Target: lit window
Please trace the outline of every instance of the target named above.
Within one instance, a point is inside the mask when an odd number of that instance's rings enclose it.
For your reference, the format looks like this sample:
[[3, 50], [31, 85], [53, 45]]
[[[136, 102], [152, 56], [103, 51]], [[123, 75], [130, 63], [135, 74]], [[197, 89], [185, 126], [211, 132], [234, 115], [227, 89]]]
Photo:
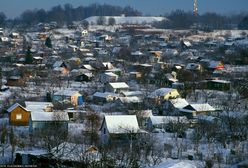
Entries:
[[22, 114], [17, 114], [16, 116], [16, 120], [21, 120], [22, 118]]

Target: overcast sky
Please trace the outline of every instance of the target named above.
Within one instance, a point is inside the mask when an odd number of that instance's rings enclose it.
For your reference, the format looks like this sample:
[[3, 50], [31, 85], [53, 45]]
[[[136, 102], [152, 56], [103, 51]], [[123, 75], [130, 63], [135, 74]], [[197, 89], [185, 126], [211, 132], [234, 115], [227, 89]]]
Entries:
[[[97, 3], [102, 4], [104, 3], [113, 5], [126, 6], [128, 5], [142, 12], [146, 15], [162, 15], [176, 9], [182, 9], [188, 11], [193, 9], [193, 0], [0, 0], [0, 11], [5, 13], [8, 18], [13, 18], [20, 15], [24, 11], [27, 9], [33, 9], [37, 8], [38, 9], [42, 8], [48, 11], [52, 7], [58, 5], [63, 5], [69, 3], [76, 7], [81, 5], [86, 6], [93, 3]], [[248, 11], [248, 0], [198, 0], [199, 13], [212, 12], [217, 12], [222, 14], [226, 14], [235, 12], [236, 13], [242, 11]]]

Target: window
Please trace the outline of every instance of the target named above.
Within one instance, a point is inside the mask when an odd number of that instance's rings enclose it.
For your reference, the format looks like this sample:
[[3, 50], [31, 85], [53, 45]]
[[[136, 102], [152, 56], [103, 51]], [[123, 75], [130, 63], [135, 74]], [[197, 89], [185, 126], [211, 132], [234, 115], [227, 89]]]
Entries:
[[105, 127], [103, 132], [104, 132], [105, 135], [106, 133], [106, 129]]
[[21, 120], [22, 118], [22, 114], [16, 114], [16, 120]]

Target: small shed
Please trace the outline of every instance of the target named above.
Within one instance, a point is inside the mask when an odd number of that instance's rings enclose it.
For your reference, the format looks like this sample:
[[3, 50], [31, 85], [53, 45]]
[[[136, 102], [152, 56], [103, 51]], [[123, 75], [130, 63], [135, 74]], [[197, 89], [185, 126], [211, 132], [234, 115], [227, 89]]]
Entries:
[[127, 91], [129, 90], [129, 86], [124, 82], [112, 82], [114, 83], [109, 83], [107, 84], [105, 90], [106, 88], [106, 91], [117, 93], [124, 92], [122, 91]]
[[6, 110], [9, 112], [9, 120], [11, 125], [24, 126], [28, 126], [30, 114], [30, 111], [18, 103], [16, 103], [14, 104]]
[[79, 91], [72, 90], [66, 89], [68, 90], [60, 90], [54, 93], [53, 96], [53, 101], [67, 101], [71, 102], [74, 106], [81, 105], [83, 104], [83, 98], [82, 94], [79, 93]]
[[231, 83], [230, 81], [222, 80], [211, 80], [207, 81], [207, 88], [211, 90], [227, 91], [229, 91], [231, 88]]

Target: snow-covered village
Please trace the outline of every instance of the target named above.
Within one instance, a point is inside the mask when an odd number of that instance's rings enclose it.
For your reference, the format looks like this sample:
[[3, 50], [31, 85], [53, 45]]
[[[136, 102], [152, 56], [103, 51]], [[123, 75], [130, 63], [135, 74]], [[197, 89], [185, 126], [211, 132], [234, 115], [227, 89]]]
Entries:
[[[104, 4], [79, 5], [59, 4], [48, 9], [30, 8], [13, 19], [8, 17], [0, 10], [0, 167], [102, 168], [248, 168], [248, 11], [227, 15], [197, 11], [203, 8], [200, 1], [193, 0], [189, 2], [192, 8], [189, 12], [175, 8], [167, 14], [155, 15], [146, 15], [132, 6], [123, 7]], [[242, 1], [244, 6], [248, 5], [244, 0], [236, 0]]]

